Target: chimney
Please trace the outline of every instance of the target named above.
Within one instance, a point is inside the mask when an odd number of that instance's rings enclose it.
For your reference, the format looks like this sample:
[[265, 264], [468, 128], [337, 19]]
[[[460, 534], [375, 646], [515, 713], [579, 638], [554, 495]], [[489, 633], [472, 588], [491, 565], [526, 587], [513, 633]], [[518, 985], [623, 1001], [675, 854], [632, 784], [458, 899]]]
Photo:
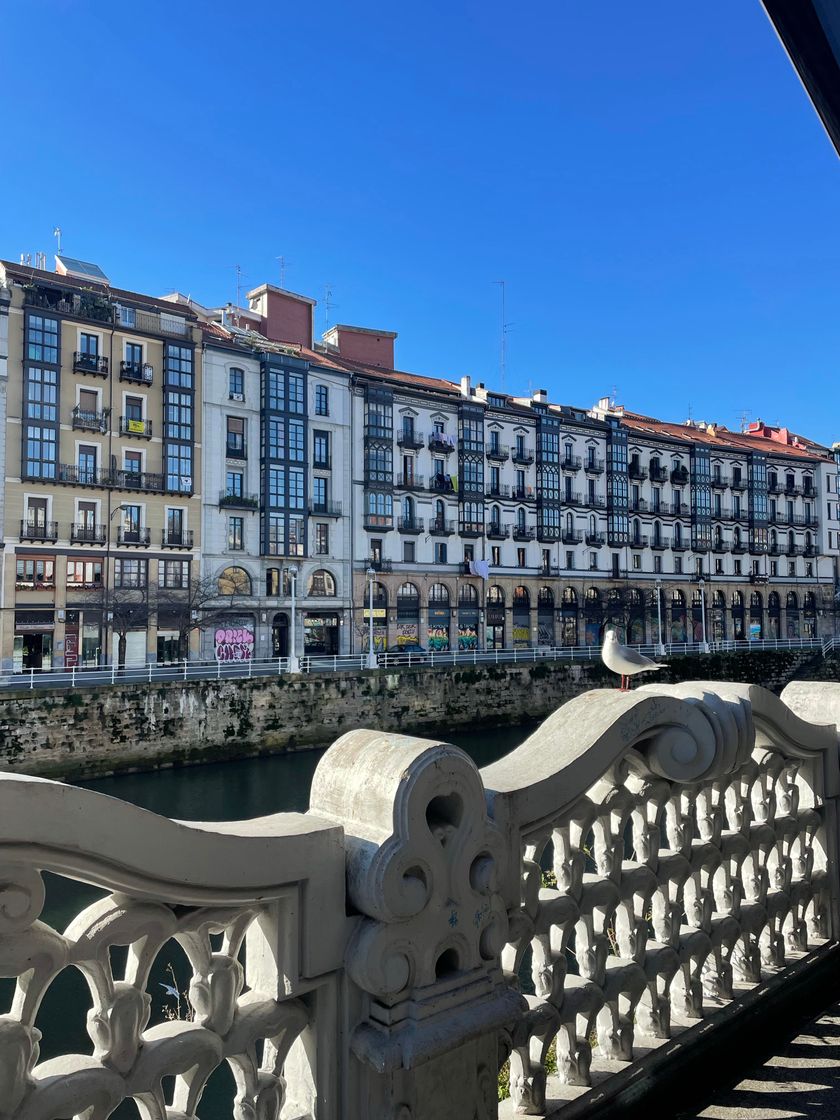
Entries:
[[471, 394], [471, 380], [470, 376], [466, 375], [461, 377], [460, 382], [461, 395], [467, 398], [469, 398]]
[[261, 334], [273, 341], [291, 343], [312, 349], [314, 332], [315, 300], [269, 284], [263, 284], [248, 293], [249, 309], [261, 317]]
[[324, 344], [338, 351], [340, 357], [346, 360], [387, 369], [394, 369], [394, 340], [398, 337], [396, 332], [370, 329], [346, 325], [335, 325], [327, 330], [322, 337]]
[[548, 393], [546, 389], [538, 389], [532, 393], [532, 402], [543, 404], [548, 404]]

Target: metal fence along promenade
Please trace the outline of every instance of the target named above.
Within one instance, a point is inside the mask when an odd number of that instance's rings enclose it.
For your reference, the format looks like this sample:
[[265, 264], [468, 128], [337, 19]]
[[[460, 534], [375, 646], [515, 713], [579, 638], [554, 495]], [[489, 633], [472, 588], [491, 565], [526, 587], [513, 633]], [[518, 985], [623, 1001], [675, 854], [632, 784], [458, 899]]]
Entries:
[[[121, 667], [117, 665], [8, 671], [0, 675], [0, 689], [71, 688], [187, 680], [241, 680], [290, 674], [290, 658], [281, 657], [238, 661], [194, 661]], [[600, 660], [600, 645], [540, 647], [488, 650], [419, 651], [376, 653], [377, 669], [412, 667], [423, 668], [509, 663], [582, 662]], [[811, 649], [826, 655], [835, 649], [835, 637], [794, 639], [768, 639], [747, 641], [695, 642], [636, 645], [632, 647], [653, 658], [707, 654]], [[368, 653], [350, 655], [304, 656], [299, 659], [300, 672], [304, 674], [364, 671], [370, 669]]]

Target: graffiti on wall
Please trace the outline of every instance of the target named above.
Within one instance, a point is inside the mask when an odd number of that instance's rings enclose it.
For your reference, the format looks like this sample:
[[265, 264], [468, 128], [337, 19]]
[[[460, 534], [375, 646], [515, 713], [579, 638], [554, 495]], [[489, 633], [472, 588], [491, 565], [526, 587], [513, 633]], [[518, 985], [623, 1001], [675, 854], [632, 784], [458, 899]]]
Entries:
[[223, 662], [252, 660], [255, 642], [254, 634], [251, 630], [245, 627], [236, 628], [220, 628], [215, 631], [214, 638], [215, 657], [217, 661]]

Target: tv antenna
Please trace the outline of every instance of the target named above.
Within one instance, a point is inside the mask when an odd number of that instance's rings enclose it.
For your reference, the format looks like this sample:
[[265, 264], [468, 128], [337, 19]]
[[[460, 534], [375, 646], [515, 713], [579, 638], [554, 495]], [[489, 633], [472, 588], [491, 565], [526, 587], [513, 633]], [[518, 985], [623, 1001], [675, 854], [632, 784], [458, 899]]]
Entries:
[[280, 287], [285, 289], [286, 268], [290, 263], [284, 255], [280, 255], [276, 257], [276, 259], [279, 265], [280, 279]]
[[752, 414], [751, 410], [747, 409], [742, 409], [739, 417], [740, 431], [745, 432], [750, 418]]
[[323, 303], [324, 311], [324, 322], [325, 328], [329, 326], [330, 312], [339, 306], [333, 302], [332, 298], [333, 294], [332, 285], [328, 283], [324, 288], [324, 299]]
[[505, 392], [507, 354], [507, 336], [508, 330], [513, 324], [506, 321], [506, 281], [503, 279], [493, 282], [500, 287], [500, 350], [499, 361], [500, 387], [501, 391]]
[[241, 306], [241, 298], [243, 283], [245, 276], [239, 264], [230, 267], [234, 269], [236, 276], [236, 300], [235, 305], [238, 310]]
[[60, 227], [56, 226], [53, 231], [53, 235], [57, 240], [57, 252], [59, 256], [61, 253], [61, 241], [62, 231]]

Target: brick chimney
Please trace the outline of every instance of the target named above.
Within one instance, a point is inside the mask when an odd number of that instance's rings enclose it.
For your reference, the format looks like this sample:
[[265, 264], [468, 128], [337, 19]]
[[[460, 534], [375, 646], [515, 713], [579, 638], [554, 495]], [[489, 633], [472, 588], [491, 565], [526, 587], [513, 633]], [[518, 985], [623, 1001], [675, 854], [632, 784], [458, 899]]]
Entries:
[[315, 300], [269, 284], [263, 284], [248, 293], [250, 310], [262, 316], [261, 333], [273, 341], [292, 343], [311, 349], [313, 345], [314, 330]]
[[337, 351], [341, 358], [346, 360], [388, 369], [394, 369], [394, 341], [397, 336], [397, 332], [383, 331], [345, 325], [337, 325], [328, 329], [323, 336], [324, 343]]

